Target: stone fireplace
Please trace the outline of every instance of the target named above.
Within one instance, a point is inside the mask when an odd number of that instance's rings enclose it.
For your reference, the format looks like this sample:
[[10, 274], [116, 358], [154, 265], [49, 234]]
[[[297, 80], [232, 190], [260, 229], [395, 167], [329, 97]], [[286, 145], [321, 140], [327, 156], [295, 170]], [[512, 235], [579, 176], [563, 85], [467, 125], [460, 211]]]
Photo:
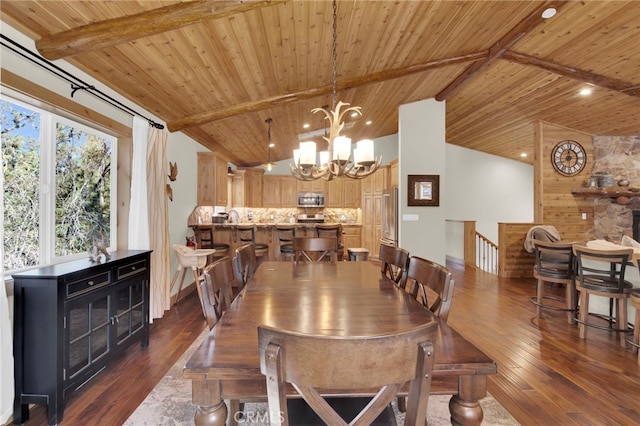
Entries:
[[[630, 181], [628, 188], [640, 188], [640, 136], [593, 136], [594, 160], [592, 175], [610, 174], [614, 176], [614, 186], [621, 180]], [[640, 236], [640, 191], [637, 196], [611, 197], [594, 197], [594, 227], [588, 234], [588, 239], [603, 239], [619, 244], [624, 234], [637, 240]], [[623, 187], [610, 189], [624, 189]]]

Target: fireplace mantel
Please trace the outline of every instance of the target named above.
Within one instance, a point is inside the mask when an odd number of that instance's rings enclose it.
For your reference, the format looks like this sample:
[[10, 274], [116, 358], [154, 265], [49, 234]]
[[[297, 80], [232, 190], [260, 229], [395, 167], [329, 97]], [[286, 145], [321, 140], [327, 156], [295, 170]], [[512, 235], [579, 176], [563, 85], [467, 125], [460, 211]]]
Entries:
[[616, 198], [619, 204], [628, 204], [629, 198], [636, 197], [640, 197], [640, 188], [632, 187], [601, 187], [599, 188], [580, 188], [571, 190], [572, 195], [588, 198]]

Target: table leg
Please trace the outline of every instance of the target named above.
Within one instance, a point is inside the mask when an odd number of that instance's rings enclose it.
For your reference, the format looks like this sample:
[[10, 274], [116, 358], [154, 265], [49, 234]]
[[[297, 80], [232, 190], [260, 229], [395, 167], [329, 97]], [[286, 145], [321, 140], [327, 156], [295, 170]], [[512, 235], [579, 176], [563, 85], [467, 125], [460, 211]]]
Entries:
[[218, 381], [192, 380], [192, 402], [197, 408], [194, 418], [194, 424], [197, 426], [224, 426], [227, 418], [227, 407], [221, 396], [221, 383]]
[[472, 426], [481, 425], [483, 418], [483, 412], [479, 400], [486, 396], [486, 376], [482, 375], [473, 375], [471, 376], [461, 376], [458, 380], [458, 395], [453, 395], [449, 403], [449, 407], [452, 425], [459, 425]]

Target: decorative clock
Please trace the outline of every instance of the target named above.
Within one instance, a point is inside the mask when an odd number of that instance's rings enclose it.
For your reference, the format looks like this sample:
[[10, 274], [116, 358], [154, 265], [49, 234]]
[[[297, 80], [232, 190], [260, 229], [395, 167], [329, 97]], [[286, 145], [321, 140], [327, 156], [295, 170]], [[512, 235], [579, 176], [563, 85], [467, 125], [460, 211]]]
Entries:
[[575, 176], [583, 170], [586, 164], [586, 153], [583, 147], [577, 142], [573, 140], [563, 140], [554, 147], [551, 154], [551, 161], [554, 168], [557, 172], [565, 176]]

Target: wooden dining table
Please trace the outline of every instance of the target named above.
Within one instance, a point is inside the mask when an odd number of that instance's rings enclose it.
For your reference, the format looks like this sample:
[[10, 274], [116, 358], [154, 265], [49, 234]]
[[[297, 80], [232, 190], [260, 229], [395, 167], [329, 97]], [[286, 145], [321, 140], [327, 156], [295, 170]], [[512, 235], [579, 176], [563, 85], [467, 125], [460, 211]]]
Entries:
[[[265, 377], [261, 374], [258, 347], [257, 326], [262, 324], [309, 334], [356, 336], [371, 335], [402, 331], [430, 321], [437, 321], [439, 328], [435, 345], [435, 362], [430, 393], [453, 395], [449, 403], [452, 424], [469, 425], [480, 425], [484, 414], [478, 401], [487, 395], [487, 376], [498, 371], [495, 362], [443, 321], [438, 318], [382, 274], [379, 267], [370, 262], [325, 262], [300, 264], [267, 261], [261, 264], [254, 277], [237, 297], [189, 360], [183, 370], [183, 377], [192, 381], [192, 403], [197, 406], [194, 421], [196, 425], [211, 425], [236, 424], [240, 402], [266, 401], [267, 395]], [[328, 395], [347, 396], [337, 391], [327, 390]], [[298, 397], [296, 391], [290, 388], [290, 397]]]

